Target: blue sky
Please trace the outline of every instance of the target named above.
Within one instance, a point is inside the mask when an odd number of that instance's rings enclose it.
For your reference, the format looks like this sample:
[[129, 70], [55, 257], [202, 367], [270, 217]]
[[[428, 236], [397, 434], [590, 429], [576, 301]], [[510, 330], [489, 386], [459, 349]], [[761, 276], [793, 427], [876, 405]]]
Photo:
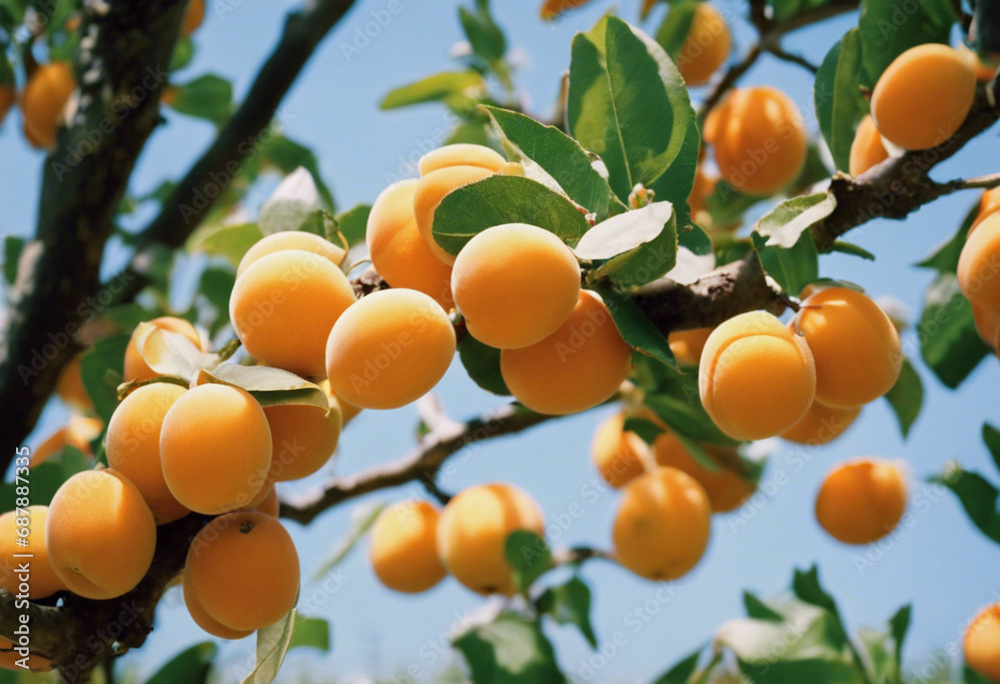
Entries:
[[[1000, 597], [1000, 580], [994, 572], [1000, 552], [973, 529], [952, 496], [922, 482], [950, 459], [989, 473], [989, 460], [978, 436], [983, 421], [1000, 422], [996, 409], [997, 360], [990, 356], [958, 391], [947, 391], [917, 362], [927, 390], [924, 411], [905, 443], [885, 402], [871, 404], [845, 436], [826, 448], [809, 449], [776, 443], [762, 493], [741, 513], [715, 519], [709, 552], [696, 570], [673, 586], [648, 583], [609, 563], [593, 562], [582, 570], [595, 591], [594, 622], [605, 656], [597, 658], [571, 628], [551, 628], [566, 673], [607, 682], [645, 682], [709, 639], [722, 622], [742, 615], [741, 592], [745, 587], [767, 595], [787, 588], [793, 568], [818, 563], [824, 583], [837, 597], [850, 627], [879, 626], [903, 603], [914, 602], [914, 622], [906, 652], [908, 667], [920, 669], [935, 650], [955, 643], [968, 619], [983, 605]], [[461, 38], [454, 1], [419, 3], [414, 0], [362, 0], [320, 48], [280, 110], [289, 136], [313, 146], [341, 207], [372, 201], [384, 185], [448, 130], [450, 120], [443, 108], [432, 105], [391, 112], [379, 112], [377, 103], [389, 88], [455, 65], [448, 53]], [[339, 574], [312, 583], [311, 578], [347, 526], [352, 506], [343, 505], [306, 528], [288, 522], [300, 550], [304, 574], [302, 595], [312, 613], [332, 621], [334, 649], [322, 662], [323, 671], [342, 677], [360, 673], [387, 676], [409, 669], [426, 677], [440, 667], [445, 639], [464, 614], [484, 603], [451, 579], [417, 597], [392, 594], [378, 585], [360, 548], [339, 567]], [[516, 483], [535, 496], [547, 514], [553, 543], [607, 546], [618, 495], [601, 487], [588, 455], [593, 430], [610, 408], [553, 422], [523, 435], [485, 443], [456, 456], [440, 482], [447, 491], [497, 479]], [[860, 283], [874, 296], [894, 296], [916, 318], [932, 273], [911, 266], [950, 236], [978, 195], [967, 191], [927, 206], [903, 222], [875, 221], [853, 232], [849, 239], [880, 256], [874, 263], [839, 255], [822, 257], [822, 275]], [[909, 470], [912, 500], [907, 521], [889, 540], [868, 549], [843, 546], [821, 533], [811, 512], [821, 478], [837, 462], [863, 454], [900, 460]], [[611, 5], [600, 0], [550, 26], [537, 19], [537, 1], [495, 0], [495, 14], [524, 63], [516, 78], [532, 112], [548, 114], [568, 63], [571, 35], [592, 26]], [[212, 71], [234, 80], [238, 99], [277, 38], [284, 12], [298, 4], [292, 0], [253, 3], [210, 1], [205, 24], [196, 36], [199, 52], [184, 78]], [[33, 227], [43, 157], [25, 146], [16, 113], [0, 131], [0, 182], [5, 198], [0, 234], [27, 234]], [[413, 446], [417, 416], [412, 407], [390, 412], [364, 412], [342, 437], [336, 470], [344, 474], [401, 456]], [[138, 194], [181, 174], [212, 138], [211, 126], [168, 113], [169, 123], [151, 141], [135, 175], [133, 189]], [[187, 616], [178, 593], [168, 595], [146, 648], [126, 659], [147, 673], [185, 645], [205, 638]], [[744, 82], [779, 85], [797, 102], [815, 132], [810, 76], [800, 69], [764, 57]], [[474, 388], [456, 364], [439, 387], [439, 396], [457, 419], [494, 406], [497, 400]], [[993, 131], [934, 172], [941, 180], [996, 172]], [[788, 37], [785, 47], [817, 61], [857, 17], [849, 15]], [[734, 25], [736, 51], [746, 50], [752, 38], [739, 2], [717, 2]], [[249, 640], [224, 646], [224, 660], [236, 669], [244, 665], [253, 645]], [[32, 442], [55, 429], [66, 416], [63, 407], [52, 404]], [[362, 499], [392, 501], [423, 493], [413, 486]], [[291, 669], [320, 665], [320, 658], [304, 652], [290, 656]], [[622, 0], [616, 9], [627, 20], [637, 20], [640, 0]], [[654, 32], [663, 6], [643, 28]], [[318, 475], [285, 491], [317, 485]], [[913, 333], [906, 333], [904, 346], [916, 349]]]

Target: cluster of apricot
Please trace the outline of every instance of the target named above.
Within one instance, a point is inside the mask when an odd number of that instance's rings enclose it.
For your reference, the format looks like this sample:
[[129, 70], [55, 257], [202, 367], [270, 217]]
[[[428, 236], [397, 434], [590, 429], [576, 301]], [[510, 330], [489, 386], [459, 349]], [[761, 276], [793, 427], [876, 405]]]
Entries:
[[971, 304], [976, 328], [981, 338], [996, 352], [1000, 343], [1000, 212], [1000, 189], [984, 191], [979, 210], [969, 230], [959, 258], [957, 273], [958, 284], [961, 291]]

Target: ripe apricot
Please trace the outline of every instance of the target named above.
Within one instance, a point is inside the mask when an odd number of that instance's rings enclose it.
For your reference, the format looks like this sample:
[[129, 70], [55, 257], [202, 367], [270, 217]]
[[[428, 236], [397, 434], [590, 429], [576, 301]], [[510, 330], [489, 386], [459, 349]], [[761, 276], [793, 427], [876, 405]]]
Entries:
[[0, 126], [6, 118], [16, 99], [16, 93], [14, 89], [11, 85], [0, 85]]
[[592, 460], [604, 480], [614, 488], [619, 488], [645, 472], [645, 461], [652, 462], [648, 446], [635, 432], [623, 430], [626, 417], [625, 413], [619, 413], [604, 420], [597, 428], [593, 436], [591, 450]]
[[896, 526], [902, 517], [906, 504], [907, 488], [903, 475], [895, 465], [885, 460], [860, 458], [839, 465], [826, 476], [816, 499], [815, 509], [817, 520], [824, 530], [838, 540], [848, 544], [864, 545], [873, 542], [889, 534]]
[[592, 292], [581, 289], [576, 306], [566, 321], [552, 335], [533, 345], [519, 349], [506, 349], [501, 352], [501, 374], [512, 394], [523, 404], [536, 412], [553, 415], [562, 415], [585, 410], [605, 401], [615, 393], [630, 371], [632, 350], [623, 340], [604, 302]]
[[444, 168], [458, 166], [465, 166], [480, 167], [493, 172], [499, 172], [507, 163], [503, 156], [489, 147], [475, 144], [450, 144], [422, 155], [418, 163], [418, 169], [420, 176], [425, 176], [434, 171]]
[[139, 490], [153, 514], [158, 525], [180, 519], [191, 511], [178, 502], [171, 493], [164, 478], [160, 450], [161, 429], [167, 412], [186, 391], [182, 386], [166, 383], [156, 383], [140, 387], [128, 395], [115, 410], [109, 423], [106, 444], [107, 459], [110, 466], [130, 479]]
[[445, 374], [456, 351], [456, 335], [448, 316], [437, 302], [424, 293], [407, 289], [389, 289], [370, 294], [348, 309], [335, 324], [329, 336], [326, 355], [328, 376], [333, 391], [350, 403], [365, 408], [389, 409], [406, 405], [430, 391]]
[[188, 552], [185, 570], [195, 597], [211, 618], [229, 628], [242, 631], [256, 630], [277, 622], [295, 606], [300, 582], [300, 566], [297, 552], [290, 535], [277, 520], [258, 512], [236, 512], [221, 516], [201, 530], [192, 542]]
[[713, 144], [716, 162], [722, 177], [740, 191], [753, 195], [770, 195], [784, 188], [797, 177], [805, 162], [807, 151], [807, 139], [801, 114], [797, 106], [786, 94], [772, 87], [760, 86], [733, 90], [711, 113], [706, 121], [704, 136], [706, 142]]
[[335, 404], [339, 407], [342, 417], [342, 425], [345, 426], [361, 412], [362, 408], [353, 405], [341, 398], [333, 391], [328, 378], [324, 378], [321, 382], [318, 383], [327, 395], [331, 408]]
[[946, 45], [927, 43], [906, 50], [887, 67], [876, 84], [871, 96], [871, 113], [879, 131], [885, 139], [900, 147], [910, 150], [924, 150], [943, 143], [957, 131], [970, 111], [975, 96], [976, 78], [971, 68], [958, 52]]
[[36, 148], [54, 148], [56, 143], [56, 131], [60, 117], [76, 87], [75, 81], [71, 65], [66, 62], [58, 61], [45, 65], [39, 65], [29, 79], [22, 94], [21, 103], [25, 138]]
[[372, 529], [370, 541], [369, 558], [376, 575], [382, 584], [396, 591], [408, 593], [418, 593], [428, 590], [440, 582], [447, 573], [437, 554], [437, 530], [440, 514], [436, 507], [425, 501], [409, 501], [392, 505], [381, 512]]
[[280, 502], [275, 485], [271, 485], [262, 501], [252, 509], [276, 519], [280, 516]]
[[181, 37], [189, 37], [202, 23], [205, 16], [205, 5], [204, 0], [190, 0], [183, 17], [180, 32]]
[[270, 428], [273, 450], [268, 480], [285, 481], [299, 479], [312, 474], [322, 468], [329, 460], [336, 448], [342, 427], [342, 421], [339, 405], [332, 405], [328, 409], [311, 405], [276, 405], [263, 407]]
[[248, 267], [236, 281], [230, 300], [230, 318], [237, 335], [249, 353], [263, 363], [306, 376], [321, 376], [325, 371], [324, 361], [326, 341], [334, 324], [344, 311], [356, 301], [354, 290], [344, 273], [326, 258], [301, 250], [282, 250], [262, 257]]
[[1000, 212], [993, 212], [980, 222], [973, 232], [969, 234], [960, 254], [957, 270], [958, 285], [962, 293], [972, 304], [988, 311], [1000, 311], [1000, 279], [996, 262], [997, 258], [1000, 253]]
[[404, 180], [391, 185], [380, 194], [372, 206], [366, 229], [366, 241], [372, 264], [378, 272], [391, 286], [414, 289], [433, 297], [446, 311], [453, 306], [451, 287], [452, 268], [437, 257], [417, 228], [413, 200], [418, 180]]
[[706, 84], [719, 67], [728, 59], [732, 44], [730, 31], [722, 15], [709, 2], [702, 2], [697, 5], [686, 39], [675, 61], [678, 69], [685, 82], [690, 86], [698, 86]]
[[696, 480], [676, 468], [661, 467], [635, 479], [626, 486], [614, 521], [612, 536], [617, 559], [620, 564], [638, 575], [651, 580], [666, 581], [680, 578], [694, 568], [704, 554], [709, 540], [711, 508], [705, 491]]
[[736, 439], [762, 439], [783, 433], [800, 421], [815, 398], [816, 370], [812, 355], [804, 340], [793, 334], [771, 313], [756, 311], [737, 315], [718, 326], [709, 337], [703, 351], [699, 368], [699, 386], [702, 403], [715, 424], [726, 434]]
[[94, 412], [94, 406], [84, 386], [81, 371], [82, 354], [77, 354], [63, 368], [57, 380], [56, 391], [63, 403], [75, 410], [85, 413], [90, 413]]
[[70, 591], [86, 598], [102, 600], [118, 597], [135, 588], [148, 571], [153, 558], [156, 542], [156, 526], [155, 521], [139, 490], [122, 474], [112, 469], [82, 471], [72, 476], [61, 485], [51, 501], [46, 527], [46, 542], [49, 560], [55, 573]]
[[218, 514], [245, 506], [257, 496], [263, 486], [271, 463], [272, 453], [271, 433], [263, 409], [249, 393], [239, 388], [209, 383], [192, 388], [176, 399], [164, 417], [160, 434], [160, 453], [164, 478], [171, 493], [179, 503], [194, 511], [209, 515]]
[[181, 579], [184, 602], [193, 621], [206, 632], [212, 636], [232, 640], [240, 639], [252, 634], [253, 630], [238, 630], [227, 627], [210, 616], [198, 599], [191, 583], [189, 573], [184, 572]]
[[1000, 187], [985, 190], [981, 198], [979, 210], [969, 231], [969, 236], [977, 228], [980, 223], [1000, 208]]
[[508, 484], [499, 483], [471, 487], [462, 491], [448, 503], [441, 515], [437, 531], [437, 545], [439, 557], [446, 568], [458, 581], [471, 590], [484, 594], [499, 593], [511, 596], [516, 589], [505, 549], [508, 536], [515, 531], [530, 531], [540, 535], [544, 534], [544, 517], [536, 502], [525, 491]]
[[248, 267], [264, 256], [278, 252], [293, 249], [314, 253], [329, 260], [333, 265], [339, 268], [346, 256], [346, 250], [315, 234], [303, 231], [280, 231], [266, 236], [255, 243], [244, 255], [237, 268], [237, 278], [243, 274]]
[[[14, 650], [14, 644], [10, 641], [0, 636], [0, 668], [21, 672], [25, 670], [22, 665], [17, 662], [21, 660], [21, 655]], [[28, 663], [28, 671], [37, 673], [50, 671], [52, 667], [51, 663], [48, 659], [34, 653], [30, 653]]]
[[853, 423], [860, 413], [861, 407], [838, 408], [825, 405], [815, 400], [804, 417], [793, 427], [780, 436], [784, 439], [798, 444], [811, 445], [826, 444], [838, 437]]
[[[150, 368], [143, 357], [137, 345], [138, 328], [133, 334], [126, 348], [124, 359], [123, 381], [128, 382], [135, 380], [143, 381], [159, 377], [157, 373]], [[186, 337], [200, 349], [204, 349], [200, 335], [193, 325], [187, 320], [170, 316], [165, 316], [148, 321], [149, 324], [166, 331], [182, 334]]]
[[966, 631], [963, 644], [965, 665], [993, 682], [1000, 682], [1000, 603], [985, 607], [972, 621]]
[[671, 332], [668, 336], [668, 342], [671, 350], [679, 363], [689, 365], [697, 365], [700, 360], [702, 351], [713, 328], [707, 327]]
[[66, 426], [56, 431], [34, 449], [31, 456], [30, 467], [36, 467], [61, 451], [67, 446], [71, 446], [79, 450], [87, 457], [93, 457], [93, 452], [91, 446], [92, 441], [100, 435], [104, 428], [103, 422], [96, 418], [81, 416], [70, 416]]
[[672, 432], [665, 431], [656, 438], [653, 445], [655, 460], [658, 465], [675, 468], [689, 475], [701, 485], [707, 495], [712, 513], [724, 513], [734, 510], [743, 504], [756, 490], [755, 484], [719, 464], [717, 454], [721, 456], [723, 447], [714, 447], [706, 445], [704, 448], [719, 466], [718, 470], [711, 470], [696, 460]]
[[871, 115], [866, 115], [858, 125], [850, 151], [849, 164], [849, 171], [851, 175], [856, 177], [861, 175], [874, 166], [887, 159], [889, 154], [884, 145], [880, 134]]
[[493, 175], [493, 171], [479, 166], [464, 166], [451, 166], [431, 171], [422, 177], [415, 188], [413, 198], [414, 211], [417, 228], [434, 255], [448, 266], [455, 264], [455, 257], [440, 247], [434, 239], [432, 232], [434, 213], [444, 197], [454, 190]]
[[[0, 516], [0, 586], [13, 595], [26, 592], [29, 599], [44, 598], [68, 588], [52, 568], [46, 541], [46, 525], [49, 512], [49, 506], [36, 505], [27, 507], [27, 526], [17, 525], [17, 511], [9, 511]], [[29, 553], [33, 556], [28, 560], [30, 572], [26, 578], [17, 571], [26, 560], [14, 556]], [[16, 543], [19, 538], [27, 539], [27, 546], [21, 547]], [[23, 536], [17, 531], [27, 529], [27, 536]], [[20, 587], [25, 587], [27, 591], [21, 591]]]
[[540, 342], [562, 326], [576, 305], [580, 290], [580, 267], [574, 254], [556, 235], [543, 229], [525, 224], [503, 224], [488, 229], [476, 235], [461, 250], [455, 262], [451, 283], [456, 305], [464, 317], [469, 333], [485, 344], [502, 349], [518, 349]]
[[830, 406], [844, 408], [860, 406], [884, 395], [893, 387], [901, 372], [902, 358], [899, 335], [888, 315], [867, 295], [849, 288], [831, 287], [818, 290], [806, 299], [789, 327], [791, 331], [800, 333], [812, 353], [816, 369], [816, 400]]
[[976, 304], [972, 304], [972, 308], [974, 323], [978, 334], [985, 343], [995, 350], [997, 349], [998, 337], [1000, 334], [1000, 313]]

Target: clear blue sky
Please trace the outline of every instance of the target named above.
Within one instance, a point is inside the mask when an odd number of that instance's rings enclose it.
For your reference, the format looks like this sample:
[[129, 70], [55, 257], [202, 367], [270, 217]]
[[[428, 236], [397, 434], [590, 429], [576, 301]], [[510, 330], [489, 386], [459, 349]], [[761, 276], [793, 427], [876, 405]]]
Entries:
[[[799, 451], [777, 442], [765, 483], [783, 471], [788, 481], [746, 512], [746, 516], [716, 517], [710, 549], [699, 567], [681, 581], [665, 588], [637, 578], [611, 564], [591, 563], [582, 572], [595, 589], [594, 624], [611, 657], [593, 681], [645, 682], [709, 638], [723, 621], [742, 615], [741, 592], [747, 587], [767, 595], [787, 587], [793, 569], [818, 562], [825, 585], [837, 596], [850, 627], [879, 626], [903, 603], [915, 602], [914, 623], [906, 653], [909, 667], [923, 666], [932, 650], [953, 643], [967, 620], [1000, 592], [1000, 549], [977, 534], [952, 497], [921, 483], [950, 458], [987, 472], [991, 467], [978, 435], [983, 421], [1000, 422], [996, 407], [997, 359], [989, 357], [958, 392], [946, 390], [917, 362], [928, 392], [923, 413], [905, 444], [885, 403], [875, 402], [844, 437], [827, 448]], [[362, 0], [316, 54], [283, 106], [289, 136], [313, 146], [341, 207], [371, 201], [406, 159], [442, 134], [449, 120], [435, 104], [396, 112], [379, 112], [377, 102], [389, 88], [453, 66], [448, 53], [460, 37], [454, 0], [432, 4], [400, 0], [401, 10], [350, 60], [343, 49], [389, 0]], [[392, 675], [414, 665], [424, 677], [441, 665], [430, 658], [459, 617], [483, 602], [450, 579], [429, 593], [410, 598], [382, 590], [359, 548], [340, 568], [340, 589], [316, 602], [310, 613], [331, 619], [335, 647], [321, 667], [341, 681], [352, 674]], [[617, 495], [605, 490], [590, 496], [597, 477], [589, 462], [590, 434], [608, 409], [562, 420], [523, 435], [487, 443], [459, 455], [441, 483], [448, 490], [497, 479], [516, 483], [537, 497], [561, 543], [608, 546]], [[811, 515], [815, 492], [824, 474], [834, 463], [863, 454], [905, 461], [911, 476], [913, 523], [878, 550], [869, 549], [871, 563], [858, 570], [859, 549], [839, 545], [821, 532]], [[969, 192], [934, 203], [903, 222], [876, 221], [851, 234], [851, 239], [880, 257], [875, 264], [843, 256], [822, 257], [822, 275], [860, 282], [874, 296], [889, 295], [901, 301], [915, 318], [932, 274], [911, 266], [951, 234], [977, 196]], [[298, 2], [274, 0], [266, 3], [212, 3], [197, 39], [200, 53], [184, 77], [214, 71], [234, 80], [238, 98], [277, 38], [284, 12]], [[527, 55], [516, 81], [534, 112], [546, 114], [555, 96], [559, 77], [567, 67], [572, 33], [587, 29], [612, 5], [601, 0], [551, 26], [537, 20], [537, 1], [495, 0], [496, 13], [514, 49]], [[5, 190], [1, 234], [28, 234], [34, 221], [43, 158], [23, 143], [16, 113], [0, 131], [0, 186]], [[343, 474], [401, 456], [414, 444], [415, 411], [409, 407], [389, 413], [364, 412], [343, 436], [336, 469]], [[137, 194], [181, 173], [212, 138], [210, 126], [168, 113], [171, 125], [156, 134], [136, 173], [133, 189]], [[168, 594], [146, 648], [126, 659], [147, 673], [185, 645], [205, 638], [187, 616], [178, 594]], [[303, 601], [321, 586], [308, 580], [346, 528], [352, 506], [341, 506], [306, 529], [290, 522], [304, 569]], [[815, 131], [809, 74], [766, 58], [746, 76], [746, 82], [776, 84], [795, 98]], [[996, 172], [995, 133], [989, 133], [935, 172], [940, 179]], [[497, 401], [474, 388], [456, 365], [439, 387], [441, 397], [457, 419], [487, 408]], [[785, 45], [816, 62], [857, 17], [848, 16], [791, 36]], [[577, 675], [592, 652], [574, 630], [552, 627], [561, 661], [568, 674]], [[252, 652], [251, 640], [224, 646], [225, 660], [238, 668]], [[66, 413], [53, 404], [32, 442], [56, 428]], [[745, 22], [734, 18], [737, 51], [746, 50], [751, 35]], [[617, 9], [629, 21], [638, 18], [639, 0], [622, 0]], [[289, 668], [321, 664], [313, 654], [291, 654]], [[377, 493], [370, 500], [399, 500], [414, 489]], [[743, 16], [744, 3], [719, 1], [718, 6]], [[662, 5], [645, 28], [654, 31]], [[566, 526], [566, 512], [584, 511]], [[317, 485], [319, 474], [301, 486]]]

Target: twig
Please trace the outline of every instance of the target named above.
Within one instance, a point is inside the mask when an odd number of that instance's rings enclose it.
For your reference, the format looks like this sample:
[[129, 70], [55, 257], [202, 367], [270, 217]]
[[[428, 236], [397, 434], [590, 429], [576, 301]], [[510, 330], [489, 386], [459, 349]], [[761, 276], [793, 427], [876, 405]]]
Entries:
[[807, 59], [799, 55], [785, 51], [780, 45], [771, 45], [766, 47], [766, 51], [780, 60], [792, 63], [802, 67], [814, 75], [819, 72], [819, 67], [811, 62]]

